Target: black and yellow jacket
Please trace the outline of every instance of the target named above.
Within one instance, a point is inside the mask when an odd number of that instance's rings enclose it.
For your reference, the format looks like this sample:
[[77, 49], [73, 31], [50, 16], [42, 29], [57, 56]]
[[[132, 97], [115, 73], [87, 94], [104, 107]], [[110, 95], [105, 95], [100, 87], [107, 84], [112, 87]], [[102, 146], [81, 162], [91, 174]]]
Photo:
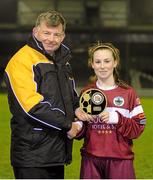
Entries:
[[67, 131], [70, 130], [72, 122], [74, 119], [74, 111], [78, 105], [78, 97], [75, 90], [75, 86], [69, 61], [71, 57], [70, 51], [66, 46], [62, 44], [52, 57], [45, 52], [41, 43], [39, 42], [32, 36], [26, 45], [19, 50], [10, 60], [5, 70], [6, 83], [8, 88], [8, 98], [11, 114], [12, 112], [11, 127], [11, 162], [13, 166], [28, 167], [39, 167], [57, 165], [62, 165], [71, 161], [72, 141], [67, 138]]

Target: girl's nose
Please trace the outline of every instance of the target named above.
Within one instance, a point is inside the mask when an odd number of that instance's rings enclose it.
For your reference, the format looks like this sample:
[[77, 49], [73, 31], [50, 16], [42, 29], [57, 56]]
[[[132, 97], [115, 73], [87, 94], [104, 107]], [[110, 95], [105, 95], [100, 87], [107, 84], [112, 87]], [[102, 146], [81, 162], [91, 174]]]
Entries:
[[101, 62], [101, 68], [104, 68], [104, 64], [105, 63]]

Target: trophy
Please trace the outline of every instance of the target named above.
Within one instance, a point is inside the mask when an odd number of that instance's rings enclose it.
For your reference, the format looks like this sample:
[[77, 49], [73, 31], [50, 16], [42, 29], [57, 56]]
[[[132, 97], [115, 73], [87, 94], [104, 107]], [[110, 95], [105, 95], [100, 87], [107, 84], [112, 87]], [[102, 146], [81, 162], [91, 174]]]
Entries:
[[107, 104], [107, 100], [105, 94], [99, 89], [93, 88], [91, 88], [87, 90], [81, 94], [80, 100], [79, 102], [80, 106], [84, 112], [85, 112], [92, 115], [97, 115], [102, 112], [105, 108]]

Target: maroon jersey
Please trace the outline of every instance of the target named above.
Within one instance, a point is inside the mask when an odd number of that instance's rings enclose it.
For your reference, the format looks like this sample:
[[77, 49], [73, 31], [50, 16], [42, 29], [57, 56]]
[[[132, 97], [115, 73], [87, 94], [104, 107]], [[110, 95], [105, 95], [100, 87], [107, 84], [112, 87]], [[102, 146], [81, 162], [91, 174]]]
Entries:
[[[107, 106], [105, 110], [109, 112], [110, 118], [111, 118], [109, 123], [103, 123], [102, 120], [97, 117], [93, 122], [85, 122], [82, 130], [76, 137], [80, 139], [84, 137], [84, 143], [81, 149], [82, 154], [90, 155], [98, 157], [114, 158], [123, 159], [133, 159], [134, 155], [132, 151], [132, 146], [133, 144], [132, 139], [138, 138], [144, 129], [146, 120], [144, 114], [143, 109], [140, 103], [140, 100], [136, 94], [135, 90], [131, 87], [125, 88], [119, 86], [115, 88], [110, 90], [102, 90], [107, 98]], [[90, 84], [89, 86], [84, 88], [83, 91], [92, 88], [97, 88], [96, 84]]]

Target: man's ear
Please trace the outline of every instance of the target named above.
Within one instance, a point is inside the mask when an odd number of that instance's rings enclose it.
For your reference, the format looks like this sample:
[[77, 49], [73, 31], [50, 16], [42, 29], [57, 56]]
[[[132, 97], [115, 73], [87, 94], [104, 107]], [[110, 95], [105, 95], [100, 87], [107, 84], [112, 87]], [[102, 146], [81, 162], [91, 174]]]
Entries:
[[35, 34], [36, 36], [37, 30], [37, 28], [35, 26], [32, 31], [34, 36]]
[[62, 38], [62, 42], [63, 41], [65, 37], [65, 33], [64, 33]]

